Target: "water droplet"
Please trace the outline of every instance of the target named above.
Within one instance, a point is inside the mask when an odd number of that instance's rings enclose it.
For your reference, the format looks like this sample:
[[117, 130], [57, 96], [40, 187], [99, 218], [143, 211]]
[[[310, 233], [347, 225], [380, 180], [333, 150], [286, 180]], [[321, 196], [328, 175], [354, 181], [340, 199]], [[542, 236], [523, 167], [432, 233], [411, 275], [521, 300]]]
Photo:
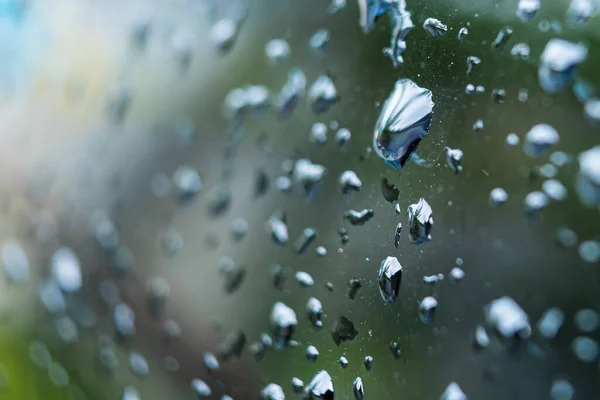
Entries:
[[441, 36], [446, 34], [448, 29], [446, 25], [443, 24], [440, 20], [433, 18], [427, 18], [423, 24], [423, 28], [433, 37]]
[[166, 337], [170, 340], [176, 340], [180, 338], [182, 334], [182, 331], [180, 326], [176, 321], [169, 319], [170, 320], [166, 320], [163, 324], [163, 329]]
[[342, 368], [347, 368], [348, 364], [349, 364], [347, 359], [346, 358], [346, 357], [341, 356], [338, 361]]
[[498, 207], [504, 204], [508, 199], [508, 193], [502, 188], [494, 188], [490, 193], [489, 201], [492, 206]]
[[513, 133], [511, 133], [507, 135], [506, 140], [506, 145], [510, 147], [515, 147], [519, 145], [520, 140], [517, 134]]
[[213, 353], [208, 352], [204, 354], [203, 358], [204, 364], [208, 371], [213, 371], [218, 370], [220, 366], [219, 362], [216, 357]]
[[531, 20], [535, 15], [539, 9], [541, 5], [539, 0], [519, 0], [517, 7], [516, 14], [518, 18], [520, 18], [523, 22], [527, 22]]
[[538, 79], [541, 87], [548, 93], [555, 93], [563, 89], [571, 81], [576, 66], [584, 62], [587, 58], [588, 50], [583, 44], [570, 42], [562, 39], [552, 38], [546, 45], [540, 57], [538, 72]]
[[484, 126], [484, 124], [483, 120], [479, 119], [477, 120], [476, 120], [472, 127], [472, 130], [477, 132], [483, 130]]
[[147, 285], [148, 299], [150, 311], [154, 316], [161, 312], [165, 305], [166, 301], [170, 295], [170, 286], [167, 280], [161, 277], [154, 277], [149, 280]]
[[546, 124], [539, 124], [532, 127], [526, 135], [525, 139], [524, 150], [527, 155], [531, 157], [538, 157], [545, 154], [551, 146], [556, 145], [560, 139], [558, 132], [551, 126]]
[[306, 387], [304, 392], [303, 399], [308, 400], [334, 400], [334, 388], [333, 384], [332, 379], [328, 372], [323, 369], [315, 374]]
[[54, 322], [55, 327], [61, 340], [66, 343], [75, 343], [78, 339], [78, 331], [77, 327], [75, 323], [72, 319], [67, 316], [59, 316]]
[[523, 310], [512, 298], [506, 296], [501, 298], [494, 300], [485, 306], [484, 310], [486, 321], [492, 326], [503, 336], [509, 339], [515, 337], [522, 339], [527, 339], [531, 334], [531, 329], [527, 315]]
[[286, 117], [292, 113], [300, 98], [304, 96], [306, 88], [307, 79], [303, 71], [299, 69], [292, 69], [289, 74], [286, 82], [279, 93], [276, 99], [275, 104], [281, 116]]
[[467, 84], [465, 88], [465, 93], [466, 95], [470, 95], [473, 94], [475, 90], [475, 86], [472, 84]]
[[50, 380], [55, 386], [60, 387], [67, 387], [69, 383], [69, 377], [66, 370], [59, 364], [55, 362], [51, 362], [48, 368], [48, 376]]
[[461, 41], [465, 39], [468, 36], [469, 32], [468, 28], [466, 27], [461, 27], [458, 32], [457, 38]]
[[344, 149], [351, 138], [351, 131], [346, 128], [340, 128], [336, 133], [335, 138], [335, 142], [338, 147], [342, 149]]
[[291, 48], [288, 42], [284, 39], [277, 38], [275, 39], [269, 40], [265, 46], [265, 53], [268, 59], [273, 65], [281, 63], [284, 60], [288, 58], [291, 53]]
[[484, 327], [479, 325], [478, 325], [475, 330], [474, 335], [474, 344], [476, 348], [481, 349], [488, 347], [490, 343], [490, 339]]
[[43, 369], [47, 369], [51, 361], [51, 356], [46, 346], [42, 343], [38, 341], [32, 341], [29, 346], [29, 355], [34, 364]]
[[572, 342], [571, 346], [573, 351], [575, 355], [580, 361], [588, 363], [594, 362], [597, 359], [600, 352], [600, 345], [593, 339], [586, 337], [576, 337]]
[[467, 397], [460, 387], [456, 382], [451, 382], [447, 387], [440, 398], [440, 400], [467, 400]]
[[315, 228], [308, 227], [303, 230], [301, 234], [298, 238], [294, 243], [294, 248], [297, 254], [301, 254], [305, 252], [312, 243], [316, 240], [317, 236], [317, 232]]
[[578, 240], [578, 235], [572, 230], [566, 227], [562, 227], [558, 229], [556, 239], [560, 245], [566, 248], [573, 247], [577, 244]]
[[473, 73], [475, 69], [475, 67], [481, 63], [481, 59], [479, 57], [473, 56], [468, 56], [466, 61], [467, 63], [467, 75], [469, 75]]
[[504, 103], [504, 101], [506, 97], [506, 90], [504, 89], [493, 89], [491, 96], [493, 101], [496, 103]]
[[237, 36], [238, 32], [238, 28], [237, 23], [233, 20], [229, 18], [223, 18], [214, 23], [210, 30], [210, 37], [213, 44], [217, 49], [224, 51], [229, 49], [233, 44]]
[[513, 34], [513, 30], [512, 28], [507, 26], [502, 28], [497, 35], [495, 39], [492, 43], [492, 49], [496, 51], [502, 51], [507, 42], [509, 41]]
[[582, 203], [588, 206], [595, 205], [600, 203], [600, 146], [596, 146], [591, 149], [581, 153], [578, 157], [579, 163], [579, 170], [576, 183], [576, 189]]
[[356, 400], [363, 400], [364, 396], [364, 389], [362, 380], [359, 376], [354, 380], [353, 385], [353, 392]]
[[600, 315], [595, 311], [591, 309], [583, 309], [576, 312], [574, 316], [574, 321], [577, 328], [583, 332], [591, 333], [597, 330], [600, 326]]
[[310, 87], [308, 93], [308, 98], [314, 113], [319, 114], [326, 111], [341, 98], [338, 95], [337, 90], [333, 81], [328, 75], [320, 75], [313, 83]]
[[567, 11], [566, 18], [569, 23], [573, 25], [580, 25], [584, 24], [591, 18], [595, 15], [598, 9], [598, 6], [595, 0], [572, 0], [569, 7]]
[[433, 113], [434, 102], [433, 104], [431, 91], [420, 87], [412, 81], [407, 79], [401, 79], [396, 82], [394, 89], [384, 104], [374, 130], [373, 147], [375, 151], [385, 162], [399, 170], [403, 168], [405, 163], [416, 149], [419, 143], [428, 133]]
[[456, 174], [462, 171], [463, 167], [462, 168], [463, 151], [459, 149], [451, 149], [449, 146], [444, 148], [447, 163], [451, 170]]
[[140, 376], [147, 376], [149, 373], [149, 366], [147, 360], [141, 354], [136, 352], [129, 353], [129, 364], [132, 371], [135, 375]]
[[529, 58], [530, 52], [530, 48], [528, 44], [524, 43], [516, 43], [512, 48], [510, 52], [512, 57], [515, 59], [520, 60], [526, 60]]
[[527, 194], [525, 198], [525, 212], [531, 215], [534, 215], [538, 213], [548, 206], [549, 202], [548, 196], [544, 192], [538, 191], [534, 191]]
[[425, 199], [420, 198], [419, 202], [408, 207], [409, 242], [417, 244], [421, 244], [432, 239], [430, 233], [433, 225], [432, 209]]
[[307, 301], [306, 309], [309, 319], [312, 323], [314, 327], [318, 328], [322, 328], [322, 322], [321, 320], [323, 312], [322, 303], [317, 299], [312, 297]]
[[292, 309], [281, 302], [276, 302], [272, 309], [270, 318], [273, 336], [277, 348], [280, 349], [286, 346], [287, 342], [291, 340], [297, 323], [296, 313]]
[[344, 214], [344, 218], [349, 221], [353, 225], [362, 225], [371, 219], [374, 215], [374, 210], [370, 208], [366, 208], [360, 211], [352, 210], [347, 210]]
[[353, 340], [358, 335], [358, 331], [355, 328], [353, 323], [344, 316], [340, 316], [334, 321], [332, 329], [332, 336], [335, 343], [339, 346], [343, 341]]
[[363, 364], [366, 370], [369, 371], [371, 370], [373, 362], [373, 357], [368, 355], [363, 359]]
[[352, 278], [348, 280], [348, 285], [347, 296], [351, 299], [353, 300], [361, 287], [362, 287], [362, 284], [359, 279], [355, 278]]
[[296, 182], [300, 183], [303, 187], [307, 196], [312, 196], [317, 186], [322, 180], [327, 170], [323, 165], [315, 164], [306, 159], [300, 159], [296, 161], [294, 169], [294, 178]]
[[23, 283], [29, 281], [30, 271], [29, 261], [26, 254], [20, 243], [12, 241], [6, 241], [2, 247], [2, 261], [6, 277], [13, 283]]
[[394, 237], [394, 243], [396, 248], [398, 249], [400, 244], [401, 237], [402, 225], [403, 224], [399, 223], [398, 224], [396, 227]]
[[306, 272], [302, 271], [298, 271], [295, 276], [297, 282], [302, 286], [306, 288], [314, 285], [314, 281], [311, 275]]
[[298, 378], [297, 377], [293, 377], [291, 382], [294, 393], [298, 394], [302, 392], [304, 388], [304, 382]]
[[388, 256], [381, 262], [379, 270], [378, 283], [381, 296], [384, 301], [389, 304], [393, 304], [397, 299], [402, 279], [402, 267], [396, 257]]
[[538, 323], [537, 328], [540, 335], [547, 339], [551, 339], [555, 338], [562, 326], [564, 322], [565, 316], [563, 311], [557, 308], [552, 307], [545, 310]]
[[42, 303], [46, 309], [49, 313], [53, 314], [64, 311], [66, 307], [66, 302], [62, 292], [58, 286], [55, 281], [51, 280], [39, 282], [38, 291], [38, 295]]
[[316, 361], [317, 357], [318, 357], [319, 353], [316, 347], [309, 345], [306, 350], [305, 355], [307, 359], [310, 362], [312, 362]]
[[201, 180], [199, 175], [197, 171], [191, 167], [185, 166], [180, 166], [174, 173], [173, 177], [173, 181], [179, 193], [179, 195], [182, 200], [186, 200], [193, 197], [201, 190], [202, 186]]
[[455, 267], [450, 271], [450, 277], [456, 281], [460, 281], [465, 278], [465, 273], [461, 268]]
[[316, 249], [316, 251], [317, 255], [321, 257], [325, 257], [327, 255], [327, 251], [325, 247], [321, 246], [318, 246]]
[[50, 262], [51, 264], [52, 275], [55, 281], [62, 291], [69, 293], [76, 292], [80, 290], [82, 283], [82, 275], [80, 262], [76, 255], [71, 249], [64, 247], [57, 249], [53, 255]]
[[200, 379], [193, 379], [191, 383], [191, 386], [194, 393], [198, 398], [207, 398], [211, 396], [212, 392], [210, 388], [207, 383]]
[[261, 85], [251, 85], [246, 88], [244, 94], [246, 98], [246, 103], [251, 110], [257, 114], [260, 114], [264, 112], [269, 108], [270, 104], [270, 92], [265, 86]]
[[575, 391], [572, 385], [567, 380], [563, 379], [558, 379], [553, 382], [551, 387], [550, 394], [552, 400], [572, 400], [575, 396]]
[[274, 241], [279, 245], [285, 245], [289, 239], [287, 225], [285, 221], [284, 215], [278, 212], [272, 214], [267, 221], [267, 227]]
[[246, 337], [244, 333], [240, 330], [236, 330], [231, 332], [226, 336], [224, 341], [220, 344], [219, 349], [219, 355], [222, 360], [226, 361], [234, 356], [239, 359], [246, 343]]
[[319, 29], [311, 36], [310, 41], [310, 47], [315, 50], [324, 50], [328, 44], [331, 38], [331, 34], [329, 30], [325, 29]]
[[600, 242], [593, 240], [583, 241], [579, 246], [578, 251], [580, 256], [585, 262], [590, 263], [596, 263], [600, 261]]
[[122, 398], [121, 400], [142, 400], [141, 395], [138, 390], [134, 387], [130, 386], [126, 386], [123, 391]]
[[420, 318], [423, 323], [427, 324], [430, 322], [433, 315], [438, 305], [438, 301], [432, 296], [427, 296], [420, 302], [419, 307]]
[[567, 196], [567, 190], [563, 184], [559, 181], [555, 179], [550, 179], [543, 182], [542, 186], [542, 190], [546, 193], [547, 196], [553, 200], [558, 201], [564, 201]]

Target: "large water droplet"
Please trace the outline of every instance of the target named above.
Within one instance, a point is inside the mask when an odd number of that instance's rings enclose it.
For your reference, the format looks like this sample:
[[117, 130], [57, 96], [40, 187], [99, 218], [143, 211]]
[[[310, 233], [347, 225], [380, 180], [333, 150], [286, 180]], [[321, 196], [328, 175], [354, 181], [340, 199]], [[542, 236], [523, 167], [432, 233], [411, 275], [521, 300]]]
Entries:
[[421, 198], [418, 203], [410, 205], [408, 209], [409, 241], [416, 244], [421, 244], [432, 239], [430, 233], [433, 225], [432, 209], [425, 199]]
[[332, 379], [328, 372], [324, 370], [320, 370], [322, 371], [317, 372], [307, 385], [303, 397], [304, 400], [334, 400], [334, 388], [333, 384]]
[[392, 304], [397, 300], [402, 278], [402, 267], [396, 257], [389, 256], [381, 262], [379, 270], [378, 284], [382, 299], [387, 303]]

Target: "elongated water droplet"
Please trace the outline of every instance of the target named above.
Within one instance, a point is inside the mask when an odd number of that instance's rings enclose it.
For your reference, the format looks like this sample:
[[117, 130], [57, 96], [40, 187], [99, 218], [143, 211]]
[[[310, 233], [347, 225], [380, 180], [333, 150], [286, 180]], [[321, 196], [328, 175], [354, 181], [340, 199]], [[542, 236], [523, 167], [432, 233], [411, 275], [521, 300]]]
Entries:
[[275, 342], [276, 348], [280, 349], [286, 346], [288, 341], [290, 341], [294, 332], [297, 322], [296, 314], [293, 309], [292, 309], [281, 302], [276, 302], [272, 309], [270, 318], [273, 336]]
[[421, 244], [432, 239], [430, 233], [433, 225], [432, 209], [425, 199], [421, 198], [418, 203], [410, 205], [408, 209], [409, 241], [416, 244]]
[[356, 400], [363, 400], [364, 396], [364, 389], [362, 380], [359, 376], [354, 380], [353, 385], [353, 390], [354, 396]]
[[449, 28], [439, 20], [434, 18], [427, 18], [423, 24], [423, 28], [433, 37], [441, 36], [446, 34]]
[[393, 304], [397, 299], [402, 279], [402, 267], [396, 257], [389, 256], [381, 262], [379, 270], [378, 283], [381, 296], [386, 303]]

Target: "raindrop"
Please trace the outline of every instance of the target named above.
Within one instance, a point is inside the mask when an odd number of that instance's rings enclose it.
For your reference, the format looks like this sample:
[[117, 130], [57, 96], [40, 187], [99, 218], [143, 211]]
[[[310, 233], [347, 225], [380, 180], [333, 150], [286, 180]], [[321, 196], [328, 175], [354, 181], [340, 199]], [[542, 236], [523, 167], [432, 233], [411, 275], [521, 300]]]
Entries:
[[484, 310], [486, 321], [492, 326], [503, 336], [508, 339], [515, 337], [522, 339], [527, 339], [531, 334], [531, 329], [527, 315], [523, 310], [512, 298], [506, 296], [501, 298], [494, 300], [485, 306]]
[[373, 357], [368, 355], [363, 359], [363, 364], [366, 370], [369, 371], [371, 370], [373, 362]]
[[351, 138], [351, 133], [349, 129], [345, 128], [340, 128], [336, 133], [335, 138], [335, 142], [338, 147], [344, 149]]
[[75, 323], [72, 319], [67, 316], [62, 316], [57, 318], [54, 322], [55, 327], [61, 340], [66, 343], [75, 343], [78, 339], [78, 331], [77, 327]]
[[433, 37], [441, 36], [446, 34], [449, 28], [439, 20], [434, 18], [427, 18], [423, 24], [423, 28]]
[[297, 377], [293, 377], [291, 382], [294, 393], [298, 394], [302, 392], [304, 388], [304, 382], [298, 378]]
[[529, 94], [527, 89], [520, 89], [518, 93], [518, 100], [521, 102], [527, 102]]
[[135, 313], [126, 303], [121, 303], [116, 305], [113, 311], [113, 323], [114, 327], [118, 334], [124, 337], [129, 337], [134, 335], [136, 330], [135, 325]]
[[348, 286], [347, 295], [349, 298], [353, 300], [361, 287], [362, 287], [362, 284], [359, 279], [355, 278], [351, 278], [348, 282]]
[[342, 368], [346, 369], [349, 363], [346, 357], [341, 356], [338, 361]]
[[301, 234], [294, 243], [294, 248], [297, 254], [301, 254], [305, 252], [311, 244], [315, 241], [317, 237], [317, 230], [311, 227], [308, 227], [303, 230]]
[[169, 229], [164, 233], [163, 238], [163, 249], [167, 255], [173, 255], [183, 247], [183, 238], [179, 232], [173, 229]]
[[276, 346], [276, 348], [281, 349], [287, 345], [287, 342], [291, 340], [297, 324], [296, 312], [292, 309], [281, 302], [276, 302], [272, 308], [270, 318], [273, 336]]
[[524, 43], [516, 43], [512, 48], [510, 52], [512, 57], [518, 60], [526, 60], [529, 58], [530, 52], [530, 48], [528, 44]]
[[546, 45], [540, 57], [538, 72], [539, 83], [544, 90], [549, 93], [556, 93], [565, 87], [570, 82], [576, 66], [584, 62], [587, 58], [588, 50], [583, 44], [570, 42], [562, 39], [552, 38]]
[[566, 227], [562, 227], [558, 229], [556, 238], [557, 238], [558, 243], [562, 246], [566, 248], [573, 247], [577, 245], [578, 239], [578, 235], [572, 230]]
[[117, 247], [119, 240], [119, 235], [117, 229], [112, 221], [105, 217], [101, 217], [94, 225], [94, 235], [98, 243], [103, 249], [107, 250], [111, 250]]
[[167, 300], [170, 295], [170, 286], [166, 279], [159, 277], [154, 277], [149, 280], [147, 287], [149, 307], [152, 314], [155, 315], [162, 311]]
[[229, 18], [223, 18], [214, 23], [210, 30], [210, 37], [213, 44], [216, 48], [222, 51], [228, 50], [234, 43], [238, 33], [238, 28], [237, 23], [233, 20]]
[[282, 266], [278, 264], [274, 264], [269, 267], [269, 271], [270, 279], [273, 285], [276, 289], [281, 290], [283, 289], [283, 286], [286, 280], [283, 267]]
[[170, 340], [176, 340], [180, 338], [182, 334], [182, 331], [180, 326], [176, 321], [169, 319], [170, 320], [166, 320], [163, 324], [163, 329], [165, 333], [165, 336]]
[[198, 398], [207, 398], [211, 396], [212, 392], [210, 388], [207, 383], [200, 379], [193, 379], [191, 383], [191, 386], [194, 393]]
[[472, 130], [477, 132], [483, 130], [484, 126], [484, 124], [483, 120], [479, 119], [477, 120], [476, 120], [472, 127]]
[[600, 345], [593, 339], [586, 337], [577, 337], [573, 340], [571, 344], [572, 350], [578, 359], [583, 362], [589, 363], [593, 362], [597, 359], [600, 352]]
[[524, 152], [531, 157], [538, 157], [547, 153], [550, 147], [557, 144], [560, 139], [558, 132], [552, 126], [545, 124], [539, 124], [532, 127], [525, 136]]
[[507, 135], [506, 140], [506, 145], [510, 147], [515, 147], [519, 145], [520, 140], [517, 134], [513, 133], [511, 133]]
[[163, 363], [164, 366], [167, 371], [173, 372], [177, 372], [180, 368], [179, 363], [177, 359], [171, 356], [168, 356], [164, 358]]
[[398, 224], [396, 227], [394, 237], [394, 243], [396, 248], [398, 249], [400, 244], [401, 237], [402, 225], [403, 224], [399, 223]]
[[310, 41], [310, 47], [315, 50], [324, 50], [328, 44], [331, 38], [331, 34], [329, 30], [325, 29], [319, 29], [311, 36]]
[[55, 362], [51, 362], [48, 368], [48, 376], [50, 380], [55, 386], [60, 387], [64, 387], [68, 386], [69, 382], [69, 377], [66, 370], [59, 364]]
[[569, 7], [567, 11], [567, 20], [570, 24], [575, 25], [580, 25], [584, 24], [591, 18], [596, 14], [598, 8], [597, 4], [595, 0], [572, 0]]
[[274, 65], [281, 63], [284, 60], [288, 58], [291, 53], [291, 48], [289, 44], [286, 40], [277, 38], [275, 39], [269, 40], [265, 46], [265, 53], [269, 61]]
[[314, 281], [311, 275], [306, 272], [302, 271], [298, 271], [295, 276], [297, 282], [302, 286], [306, 288], [310, 287], [314, 285]]
[[260, 395], [260, 400], [285, 400], [285, 395], [283, 389], [278, 384], [270, 383], [261, 390]]
[[62, 292], [56, 283], [52, 280], [39, 282], [38, 291], [38, 295], [42, 303], [48, 312], [53, 314], [64, 311], [66, 307], [66, 302]]
[[383, 105], [381, 112], [374, 129], [373, 147], [375, 151], [385, 162], [399, 170], [403, 168], [405, 163], [416, 149], [419, 143], [428, 133], [432, 118], [434, 105], [431, 92], [427, 89], [420, 87], [412, 81], [407, 79], [401, 79], [396, 82], [394, 89]]
[[147, 360], [141, 354], [136, 352], [129, 353], [129, 364], [131, 369], [134, 374], [141, 377], [146, 377], [149, 373], [149, 366]]
[[456, 174], [462, 171], [463, 167], [462, 168], [463, 151], [459, 149], [451, 149], [449, 146], [444, 148], [447, 163], [451, 170]]
[[540, 0], [519, 0], [517, 7], [516, 14], [523, 22], [527, 22], [531, 20], [535, 15], [539, 9], [541, 4], [540, 5]]
[[208, 371], [213, 371], [218, 370], [220, 366], [219, 362], [216, 357], [213, 353], [208, 352], [204, 354], [203, 358], [204, 364]]
[[14, 283], [23, 283], [29, 280], [30, 270], [29, 262], [26, 254], [19, 242], [7, 241], [2, 245], [2, 261], [4, 268], [4, 273], [9, 280]]
[[481, 349], [488, 347], [490, 343], [490, 339], [484, 327], [479, 325], [478, 325], [475, 330], [474, 335], [474, 344], [476, 348]]
[[191, 167], [185, 166], [180, 166], [175, 172], [173, 177], [173, 181], [179, 193], [180, 198], [183, 200], [189, 199], [195, 195], [201, 190], [202, 186], [201, 180], [199, 175], [197, 171]]
[[246, 236], [249, 228], [248, 223], [244, 218], [237, 218], [232, 221], [230, 228], [231, 233], [232, 237], [235, 241], [239, 241]]
[[76, 292], [80, 290], [82, 283], [82, 275], [80, 262], [76, 255], [71, 249], [64, 247], [57, 249], [50, 260], [52, 275], [55, 281], [62, 291], [69, 293]]
[[600, 203], [600, 146], [596, 146], [591, 149], [581, 153], [578, 157], [579, 163], [579, 170], [576, 183], [576, 188], [581, 201], [587, 206], [595, 205]]
[[371, 208], [366, 208], [360, 211], [351, 210], [347, 210], [344, 214], [344, 218], [349, 221], [353, 225], [362, 225], [371, 219], [374, 215], [374, 210]]
[[219, 347], [219, 355], [222, 360], [227, 360], [234, 356], [237, 358], [239, 358], [245, 346], [246, 342], [246, 337], [244, 333], [240, 330], [236, 330], [229, 333]]
[[387, 178], [383, 178], [382, 181], [381, 186], [381, 190], [384, 198], [387, 202], [392, 203], [398, 200], [399, 194], [399, 189], [393, 184], [389, 182]]
[[548, 206], [549, 202], [548, 196], [544, 192], [538, 191], [534, 191], [527, 194], [525, 198], [525, 212], [531, 215], [535, 215]]
[[281, 213], [276, 212], [271, 215], [267, 221], [267, 227], [273, 239], [277, 244], [281, 245], [285, 245], [289, 239], [287, 225], [285, 222], [284, 217]]
[[354, 380], [353, 385], [353, 392], [356, 400], [363, 400], [364, 396], [364, 389], [362, 380], [359, 376]]
[[339, 346], [342, 342], [354, 339], [358, 334], [358, 332], [355, 328], [353, 323], [344, 316], [340, 316], [334, 321], [332, 329], [332, 336], [335, 343]]
[[393, 304], [397, 300], [402, 278], [402, 267], [396, 257], [388, 256], [381, 263], [379, 269], [378, 283], [381, 296], [384, 301], [389, 304]]
[[231, 200], [231, 195], [230, 191], [227, 187], [223, 186], [218, 186], [211, 189], [207, 195], [207, 203], [208, 209], [210, 213], [213, 217], [217, 217], [223, 214], [228, 210]]
[[432, 239], [430, 233], [433, 224], [432, 209], [425, 199], [420, 198], [419, 202], [408, 207], [409, 242], [417, 244], [421, 244]]
[[492, 100], [496, 103], [504, 103], [504, 101], [506, 97], [506, 93], [505, 89], [493, 89], [491, 97], [492, 97]]
[[591, 333], [597, 330], [600, 326], [600, 315], [595, 311], [591, 309], [583, 309], [576, 312], [574, 316], [574, 321], [577, 328], [583, 332]]
[[279, 93], [276, 99], [275, 104], [281, 116], [286, 117], [292, 113], [300, 98], [304, 96], [307, 82], [307, 79], [303, 71], [299, 69], [292, 69], [289, 74], [286, 82]]
[[466, 95], [470, 95], [473, 94], [475, 90], [475, 86], [472, 84], [467, 84], [465, 88], [465, 93]]
[[600, 125], [600, 99], [595, 98], [591, 98], [586, 100], [584, 106], [584, 110], [586, 117], [591, 123], [592, 125], [596, 126]]
[[506, 191], [502, 188], [495, 188], [490, 192], [489, 201], [492, 206], [498, 207], [504, 204], [508, 199], [508, 195]]
[[326, 143], [327, 139], [327, 134], [328, 128], [326, 124], [321, 122], [317, 122], [312, 125], [309, 135], [309, 141], [315, 144], [322, 145]]
[[513, 34], [513, 32], [512, 28], [507, 26], [508, 27], [504, 27], [500, 30], [492, 44], [492, 49], [498, 51], [502, 51], [507, 42], [509, 41]]
[[451, 382], [447, 387], [446, 389], [440, 398], [440, 400], [467, 400], [467, 397], [460, 387], [456, 382]]
[[458, 40], [460, 40], [461, 41], [465, 39], [469, 33], [469, 31], [467, 27], [461, 27], [458, 32], [458, 36], [457, 34]]
[[575, 396], [575, 391], [573, 387], [570, 382], [564, 379], [558, 379], [553, 382], [551, 387], [550, 394], [552, 400], [572, 400]]
[[43, 369], [47, 369], [51, 361], [51, 356], [46, 346], [42, 343], [38, 341], [32, 341], [29, 346], [29, 355], [34, 364]]
[[590, 263], [597, 263], [600, 259], [600, 242], [593, 240], [583, 241], [579, 246], [578, 251], [580, 256], [585, 262]]
[[327, 251], [325, 247], [321, 246], [318, 246], [316, 249], [316, 251], [317, 255], [321, 257], [325, 257], [327, 255]]
[[468, 56], [467, 59], [467, 75], [471, 75], [475, 68], [475, 67], [481, 63], [481, 59], [479, 57], [473, 56]]
[[306, 350], [305, 355], [307, 359], [310, 362], [312, 362], [316, 361], [317, 357], [318, 357], [319, 353], [316, 347], [309, 345]]
[[296, 161], [294, 169], [294, 178], [296, 182], [300, 183], [303, 187], [307, 196], [311, 196], [313, 194], [316, 187], [322, 180], [327, 170], [324, 166], [317, 164], [313, 164], [310, 160], [304, 159], [300, 159]]
[[314, 327], [318, 328], [322, 328], [322, 324], [321, 317], [322, 319], [323, 309], [322, 304], [317, 298], [312, 297], [307, 301], [306, 309], [309, 319], [312, 323]]
[[458, 267], [454, 267], [450, 272], [450, 277], [456, 281], [460, 281], [465, 278], [465, 273], [462, 269]]
[[559, 181], [555, 179], [550, 179], [543, 182], [542, 186], [542, 190], [546, 193], [547, 196], [553, 200], [558, 201], [562, 201], [566, 199], [567, 195], [567, 190], [563, 184]]
[[565, 316], [563, 311], [555, 307], [546, 309], [541, 317], [537, 325], [538, 332], [546, 339], [552, 339], [556, 337], [559, 331], [564, 323]]
[[308, 98], [314, 113], [318, 114], [326, 111], [339, 100], [337, 90], [333, 81], [328, 75], [320, 75], [310, 87], [308, 93]]
[[270, 92], [265, 86], [261, 85], [251, 85], [246, 88], [245, 91], [246, 102], [251, 110], [258, 114], [262, 113], [268, 109], [270, 105]]
[[308, 400], [334, 400], [334, 388], [333, 384], [332, 379], [328, 372], [323, 369], [315, 374], [306, 387], [304, 392], [303, 399]]
[[477, 85], [479, 86], [476, 86], [476, 93], [480, 94], [485, 92], [485, 87], [481, 85]]
[[433, 315], [438, 305], [438, 301], [432, 296], [427, 296], [420, 302], [419, 306], [420, 318], [423, 323], [427, 324], [430, 322]]
[[290, 192], [292, 189], [292, 182], [290, 178], [286, 176], [278, 176], [275, 181], [275, 185], [278, 190], [282, 192]]
[[339, 181], [342, 191], [342, 193], [347, 194], [351, 193], [354, 191], [359, 191], [362, 185], [362, 183], [354, 171], [348, 170], [343, 172], [340, 176]]
[[121, 400], [141, 400], [141, 395], [138, 390], [134, 387], [130, 386], [126, 386], [123, 391], [122, 398]]

